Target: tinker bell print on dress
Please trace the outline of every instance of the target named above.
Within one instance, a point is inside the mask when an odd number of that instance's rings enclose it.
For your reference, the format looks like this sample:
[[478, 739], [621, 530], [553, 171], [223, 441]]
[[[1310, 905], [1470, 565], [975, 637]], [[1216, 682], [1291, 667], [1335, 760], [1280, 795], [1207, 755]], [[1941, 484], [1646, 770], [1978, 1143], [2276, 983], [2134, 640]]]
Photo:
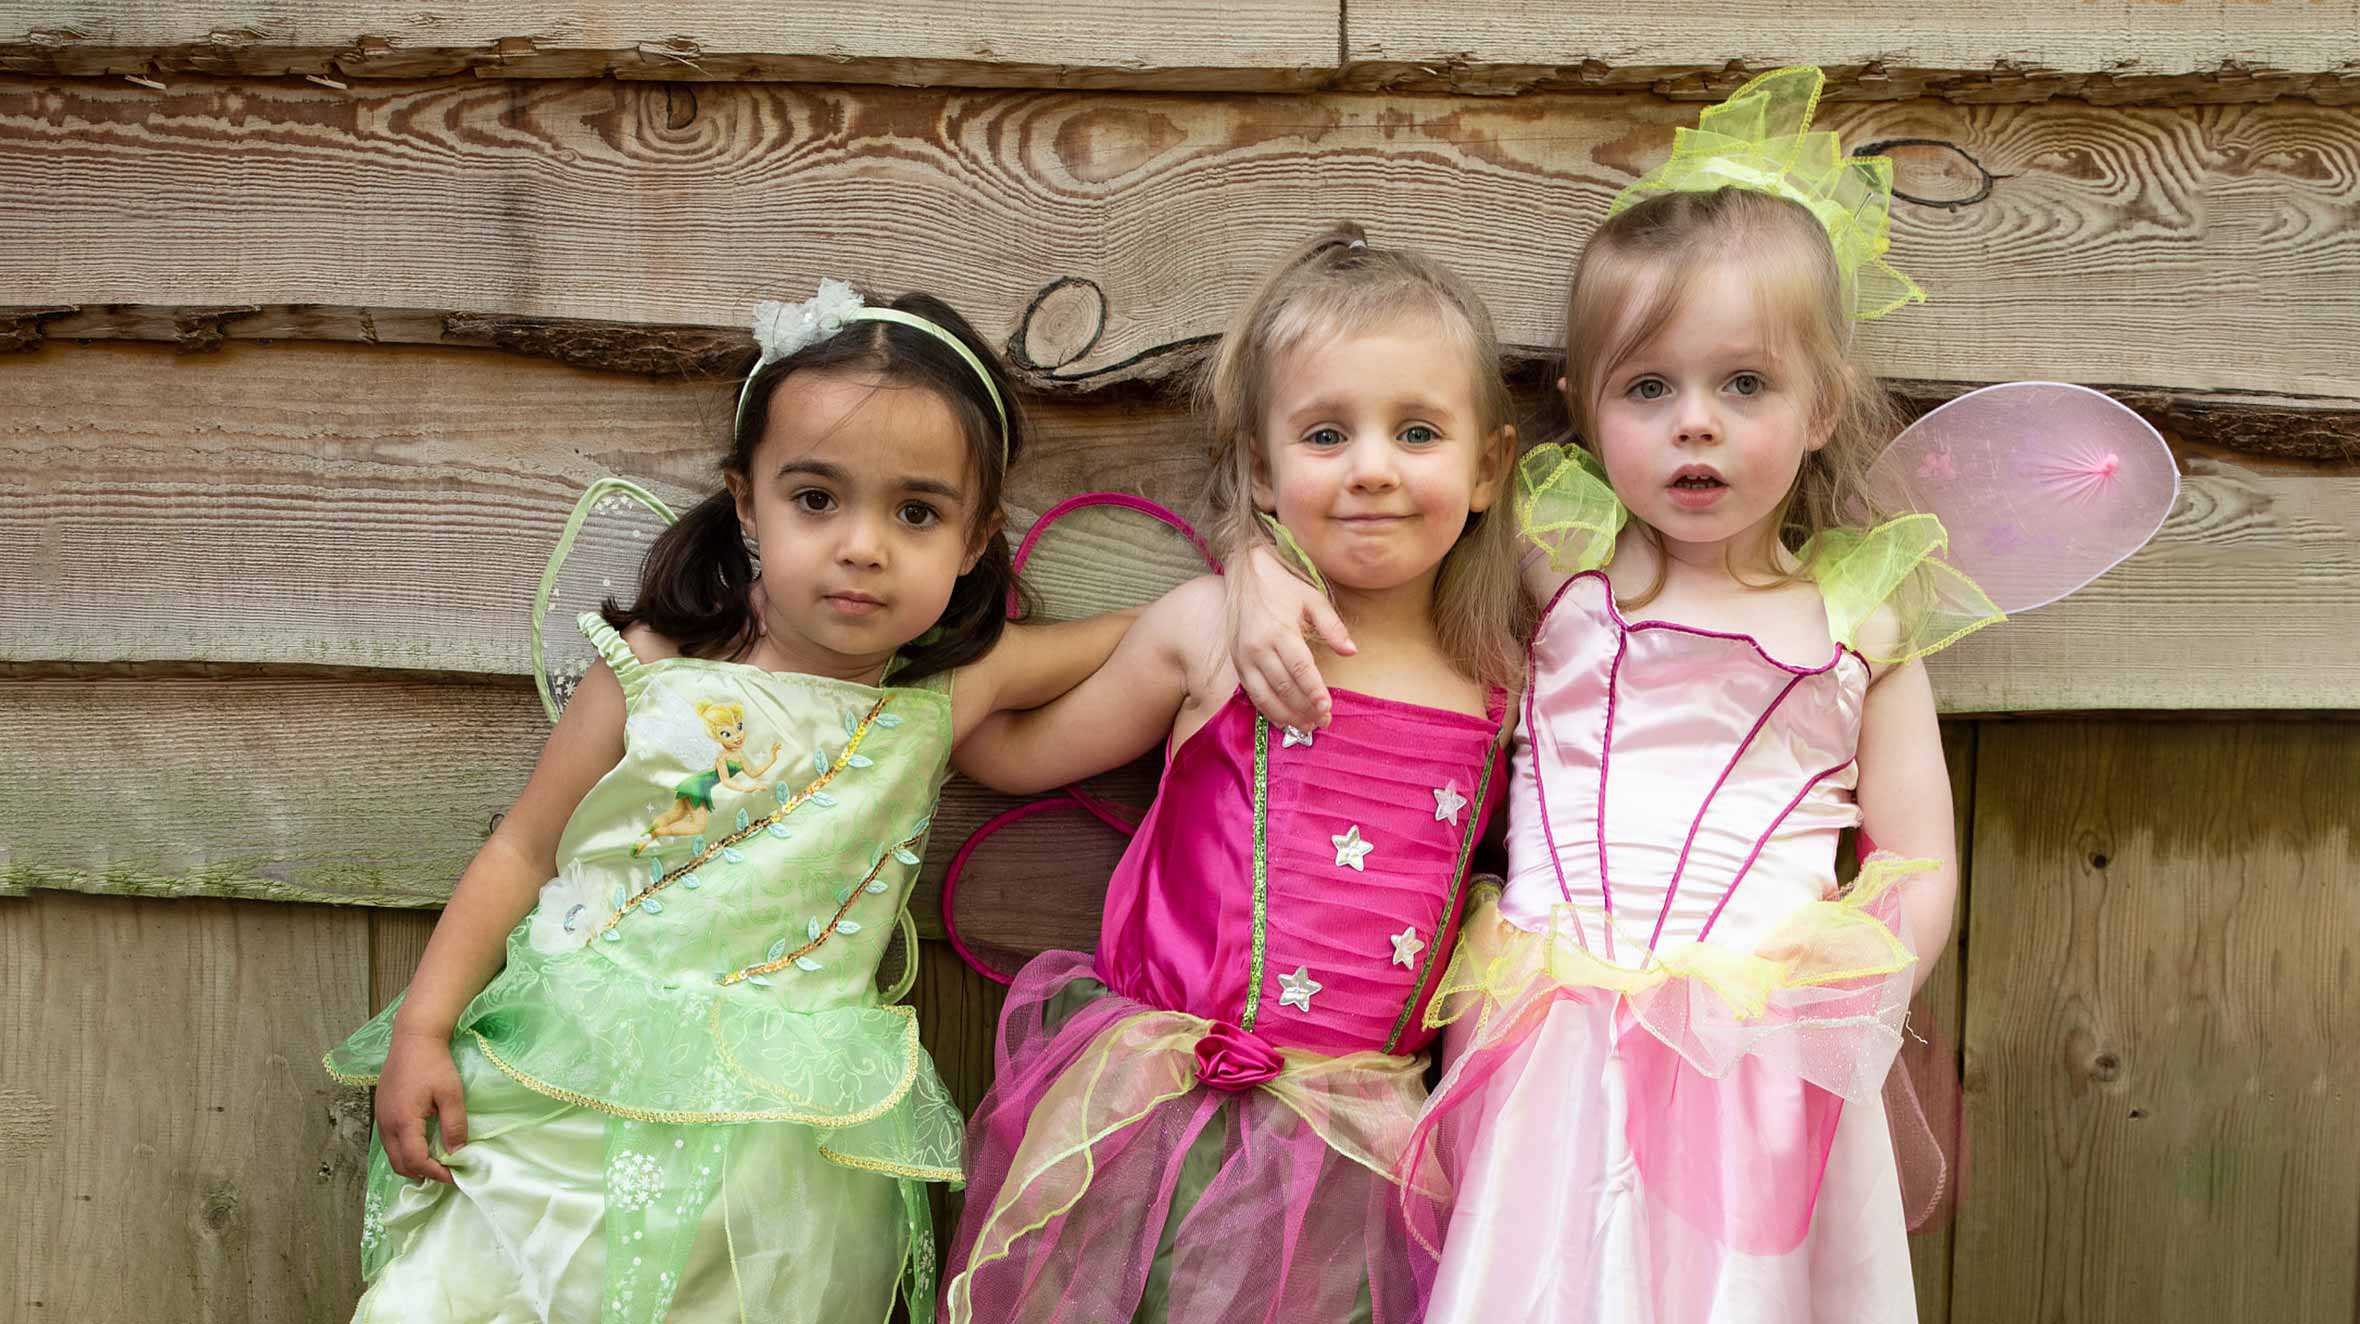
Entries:
[[1502, 517], [1514, 442], [1489, 314], [1461, 280], [1414, 253], [1377, 247], [1348, 227], [1310, 242], [1280, 264], [1227, 330], [1211, 368], [1213, 542], [1228, 557], [1279, 537], [1372, 644], [1366, 659], [1330, 659], [1337, 717], [1319, 733], [1283, 730], [1255, 716], [1219, 646], [1227, 611], [1218, 579], [1186, 583], [1147, 610], [1100, 672], [1046, 709], [994, 719], [958, 754], [960, 767], [1048, 789], [1162, 747], [1167, 759], [1158, 794], [1107, 888], [1096, 953], [1047, 952], [1018, 974], [1001, 1020], [996, 1079], [969, 1127], [970, 1179], [941, 1312], [953, 1324], [1023, 1321], [1415, 1321], [1421, 1296], [1394, 1176], [1425, 1092], [1426, 1009], [1461, 919], [1470, 853], [1500, 793], [1505, 687], [1518, 667], [1514, 527]]
[[[922, 1047], [905, 993], [914, 955], [906, 910], [952, 747], [996, 710], [1045, 703], [1101, 663], [1122, 633], [1122, 618], [1002, 630], [1012, 576], [1000, 491], [1025, 432], [1006, 374], [964, 319], [924, 294], [876, 307], [833, 280], [809, 303], [758, 308], [759, 362], [743, 388], [718, 491], [674, 524], [661, 501], [621, 479], [594, 484], [562, 532], [535, 611], [536, 671], [556, 726], [525, 790], [463, 875], [407, 993], [327, 1056], [332, 1073], [377, 1088], [357, 1320], [469, 1322], [885, 1321], [901, 1296], [929, 1310], [936, 1264], [924, 1184], [960, 1181], [962, 1121]], [[563, 611], [637, 578], [636, 601], [565, 619]], [[880, 969], [899, 934], [901, 979], [881, 990]], [[541, 631], [559, 620], [579, 629], [580, 644]]]
[[[1448, 1026], [1445, 1073], [1403, 1157], [1399, 1188], [1419, 1252], [1439, 1256], [1428, 1320], [1643, 1324], [1915, 1320], [1905, 1195], [1884, 1095], [1910, 996], [1949, 941], [1956, 881], [1952, 812], [1931, 687], [1920, 659], [1996, 619], [2064, 595], [2152, 537], [2177, 493], [2172, 458], [2150, 427], [2097, 393], [2051, 383], [1990, 387], [1937, 410], [1900, 437], [1884, 392], [1853, 358], [1853, 324], [1925, 297], [1885, 261], [1890, 162], [1845, 156], [1832, 133], [1810, 131], [1821, 75], [1790, 68], [1753, 80], [1679, 136], [1672, 159], [1620, 195], [1573, 273], [1563, 390], [1575, 437], [1522, 458], [1516, 515], [1528, 544], [1523, 584], [1537, 606], [1508, 786], [1508, 875], [1479, 898], [1426, 1019]], [[1257, 699], [1288, 721], [1318, 719], [1296, 621], [1341, 641], [1352, 635], [1261, 557], [1259, 606], [1241, 614], [1239, 670], [1266, 678]], [[1848, 886], [1836, 885], [1839, 834], [1857, 826], [1877, 847]]]

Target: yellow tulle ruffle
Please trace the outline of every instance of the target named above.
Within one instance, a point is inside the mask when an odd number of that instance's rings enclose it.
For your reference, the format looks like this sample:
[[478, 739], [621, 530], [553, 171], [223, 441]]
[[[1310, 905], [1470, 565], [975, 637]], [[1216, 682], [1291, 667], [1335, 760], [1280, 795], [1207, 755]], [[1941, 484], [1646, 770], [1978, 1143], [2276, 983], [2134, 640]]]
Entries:
[[[1198, 1043], [1215, 1029], [1211, 1022], [1186, 1013], [1160, 1010], [1138, 1013], [1105, 1028], [1043, 1095], [1026, 1122], [1024, 1137], [962, 1270], [976, 1270], [1008, 1257], [1024, 1241], [1074, 1209], [1093, 1183], [1102, 1147], [1158, 1110], [1198, 1090]], [[1248, 1087], [1277, 1101], [1334, 1152], [1391, 1182], [1423, 1099], [1425, 1058], [1365, 1052], [1336, 1056], [1280, 1048], [1282, 1065], [1273, 1077]], [[946, 1319], [972, 1319], [975, 1305], [965, 1297], [973, 1274], [968, 1271], [952, 1284], [946, 1303]]]
[[1622, 191], [1610, 206], [1610, 216], [1655, 195], [1677, 192], [1702, 192], [1735, 186], [1784, 198], [1808, 208], [1826, 229], [1858, 320], [1878, 318], [1906, 304], [1926, 300], [1922, 288], [1887, 262], [1893, 171], [1891, 158], [1847, 156], [1835, 132], [1809, 129], [1825, 81], [1820, 69], [1805, 66], [1774, 70], [1746, 82], [1725, 101], [1702, 112], [1696, 129], [1677, 129], [1671, 158]]
[[1915, 959], [1894, 929], [1895, 884], [1938, 867], [1933, 862], [1878, 855], [1865, 862], [1855, 882], [1837, 898], [1802, 905], [1751, 951], [1704, 942], [1685, 941], [1648, 952], [1644, 943], [1617, 932], [1618, 951], [1644, 953], [1636, 966], [1605, 960], [1594, 949], [1607, 921], [1597, 909], [1566, 903], [1553, 907], [1546, 930], [1525, 930], [1498, 917], [1496, 885], [1480, 884], [1474, 899], [1476, 911], [1427, 1011], [1428, 1024], [1439, 1027], [1471, 1014], [1484, 1021], [1541, 988], [1593, 989], [1638, 1000], [1679, 980], [1709, 989], [1735, 1023], [1762, 1019], [1783, 993], [1884, 978], [1908, 970]]

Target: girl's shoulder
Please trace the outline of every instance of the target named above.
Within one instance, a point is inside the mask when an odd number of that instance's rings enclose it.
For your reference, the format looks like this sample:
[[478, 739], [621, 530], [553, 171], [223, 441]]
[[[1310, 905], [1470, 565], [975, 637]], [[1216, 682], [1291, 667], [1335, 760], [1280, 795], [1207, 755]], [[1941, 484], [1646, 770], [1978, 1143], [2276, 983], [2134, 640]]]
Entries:
[[645, 664], [684, 656], [677, 643], [645, 623], [635, 623], [618, 633], [634, 657]]

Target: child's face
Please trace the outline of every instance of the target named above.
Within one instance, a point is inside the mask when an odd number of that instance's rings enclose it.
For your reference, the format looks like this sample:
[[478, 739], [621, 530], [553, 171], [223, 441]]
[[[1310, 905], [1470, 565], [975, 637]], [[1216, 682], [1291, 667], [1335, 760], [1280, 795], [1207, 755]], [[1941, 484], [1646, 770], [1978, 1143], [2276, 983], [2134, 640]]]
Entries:
[[866, 376], [806, 370], [780, 384], [770, 404], [767, 428], [743, 476], [729, 476], [742, 529], [757, 540], [766, 635], [784, 654], [783, 663], [815, 671], [847, 673], [870, 669], [936, 624], [958, 577], [973, 567], [998, 520], [976, 520], [977, 493], [965, 439], [949, 406], [931, 391], [880, 385]]
[[1704, 273], [1659, 333], [1605, 378], [1592, 415], [1600, 455], [1616, 493], [1631, 513], [1675, 544], [1711, 545], [1759, 535], [1794, 484], [1804, 455], [1827, 441], [1811, 384], [1800, 370], [1771, 351], [1778, 341], [1758, 306], [1753, 286], [1733, 264], [1724, 262]]
[[1505, 430], [1480, 431], [1475, 390], [1464, 352], [1422, 324], [1311, 343], [1280, 356], [1258, 441], [1262, 462], [1252, 490], [1256, 504], [1286, 525], [1327, 580], [1341, 588], [1372, 593], [1399, 587], [1435, 571], [1474, 513], [1491, 505], [1504, 466]]

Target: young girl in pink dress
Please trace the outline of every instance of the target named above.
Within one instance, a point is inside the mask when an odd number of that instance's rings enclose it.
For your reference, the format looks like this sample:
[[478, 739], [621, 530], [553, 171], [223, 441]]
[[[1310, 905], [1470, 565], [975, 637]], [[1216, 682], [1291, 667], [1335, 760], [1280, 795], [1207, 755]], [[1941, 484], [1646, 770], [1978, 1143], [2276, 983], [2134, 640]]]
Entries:
[[[1931, 514], [1880, 519], [1864, 478], [1896, 426], [1884, 394], [1854, 360], [1853, 324], [1923, 296], [1882, 260], [1890, 162], [1843, 157], [1831, 134], [1806, 132], [1820, 77], [1806, 68], [1757, 78], [1682, 137], [1672, 162], [1626, 191], [1582, 255], [1570, 288], [1566, 397], [1579, 445], [1539, 447], [1521, 461], [1518, 518], [1531, 547], [1523, 581], [1543, 608], [1531, 645], [1509, 790], [1509, 868], [1503, 889], [1480, 896], [1430, 1019], [1454, 1021], [1447, 1068], [1404, 1162], [1404, 1194], [1419, 1244], [1441, 1255], [1429, 1321], [1904, 1322], [1916, 1318], [1901, 1191], [1881, 1093], [1911, 993], [1948, 942], [1957, 880], [1951, 804], [1932, 693], [1919, 659], [1995, 616], [1974, 586], [1936, 560], [1945, 535]], [[1315, 615], [1261, 565], [1247, 599], [1241, 669], [1270, 678], [1272, 708], [1303, 713], [1321, 701], [1308, 677], [1293, 681], [1272, 626]], [[1882, 849], [1838, 892], [1839, 835], [1858, 826]]]
[[1374, 248], [1348, 226], [1303, 248], [1272, 274], [1223, 339], [1210, 382], [1217, 542], [1232, 556], [1279, 536], [1373, 648], [1332, 666], [1336, 719], [1316, 734], [1274, 727], [1254, 714], [1218, 645], [1226, 626], [1224, 591], [1212, 578], [1186, 584], [1144, 612], [1104, 669], [1046, 709], [991, 722], [961, 749], [960, 767], [1006, 789], [1057, 786], [1163, 746], [1169, 758], [1158, 796], [1109, 886], [1096, 954], [1045, 953], [1018, 976], [1001, 1022], [996, 1081], [969, 1126], [970, 1179], [943, 1307], [948, 1321], [1412, 1321], [1420, 1303], [1394, 1175], [1425, 1093], [1426, 1009], [1457, 931], [1469, 855], [1504, 779], [1495, 761], [1518, 646], [1514, 532], [1499, 514], [1514, 447], [1489, 316], [1457, 278], [1413, 254]]

